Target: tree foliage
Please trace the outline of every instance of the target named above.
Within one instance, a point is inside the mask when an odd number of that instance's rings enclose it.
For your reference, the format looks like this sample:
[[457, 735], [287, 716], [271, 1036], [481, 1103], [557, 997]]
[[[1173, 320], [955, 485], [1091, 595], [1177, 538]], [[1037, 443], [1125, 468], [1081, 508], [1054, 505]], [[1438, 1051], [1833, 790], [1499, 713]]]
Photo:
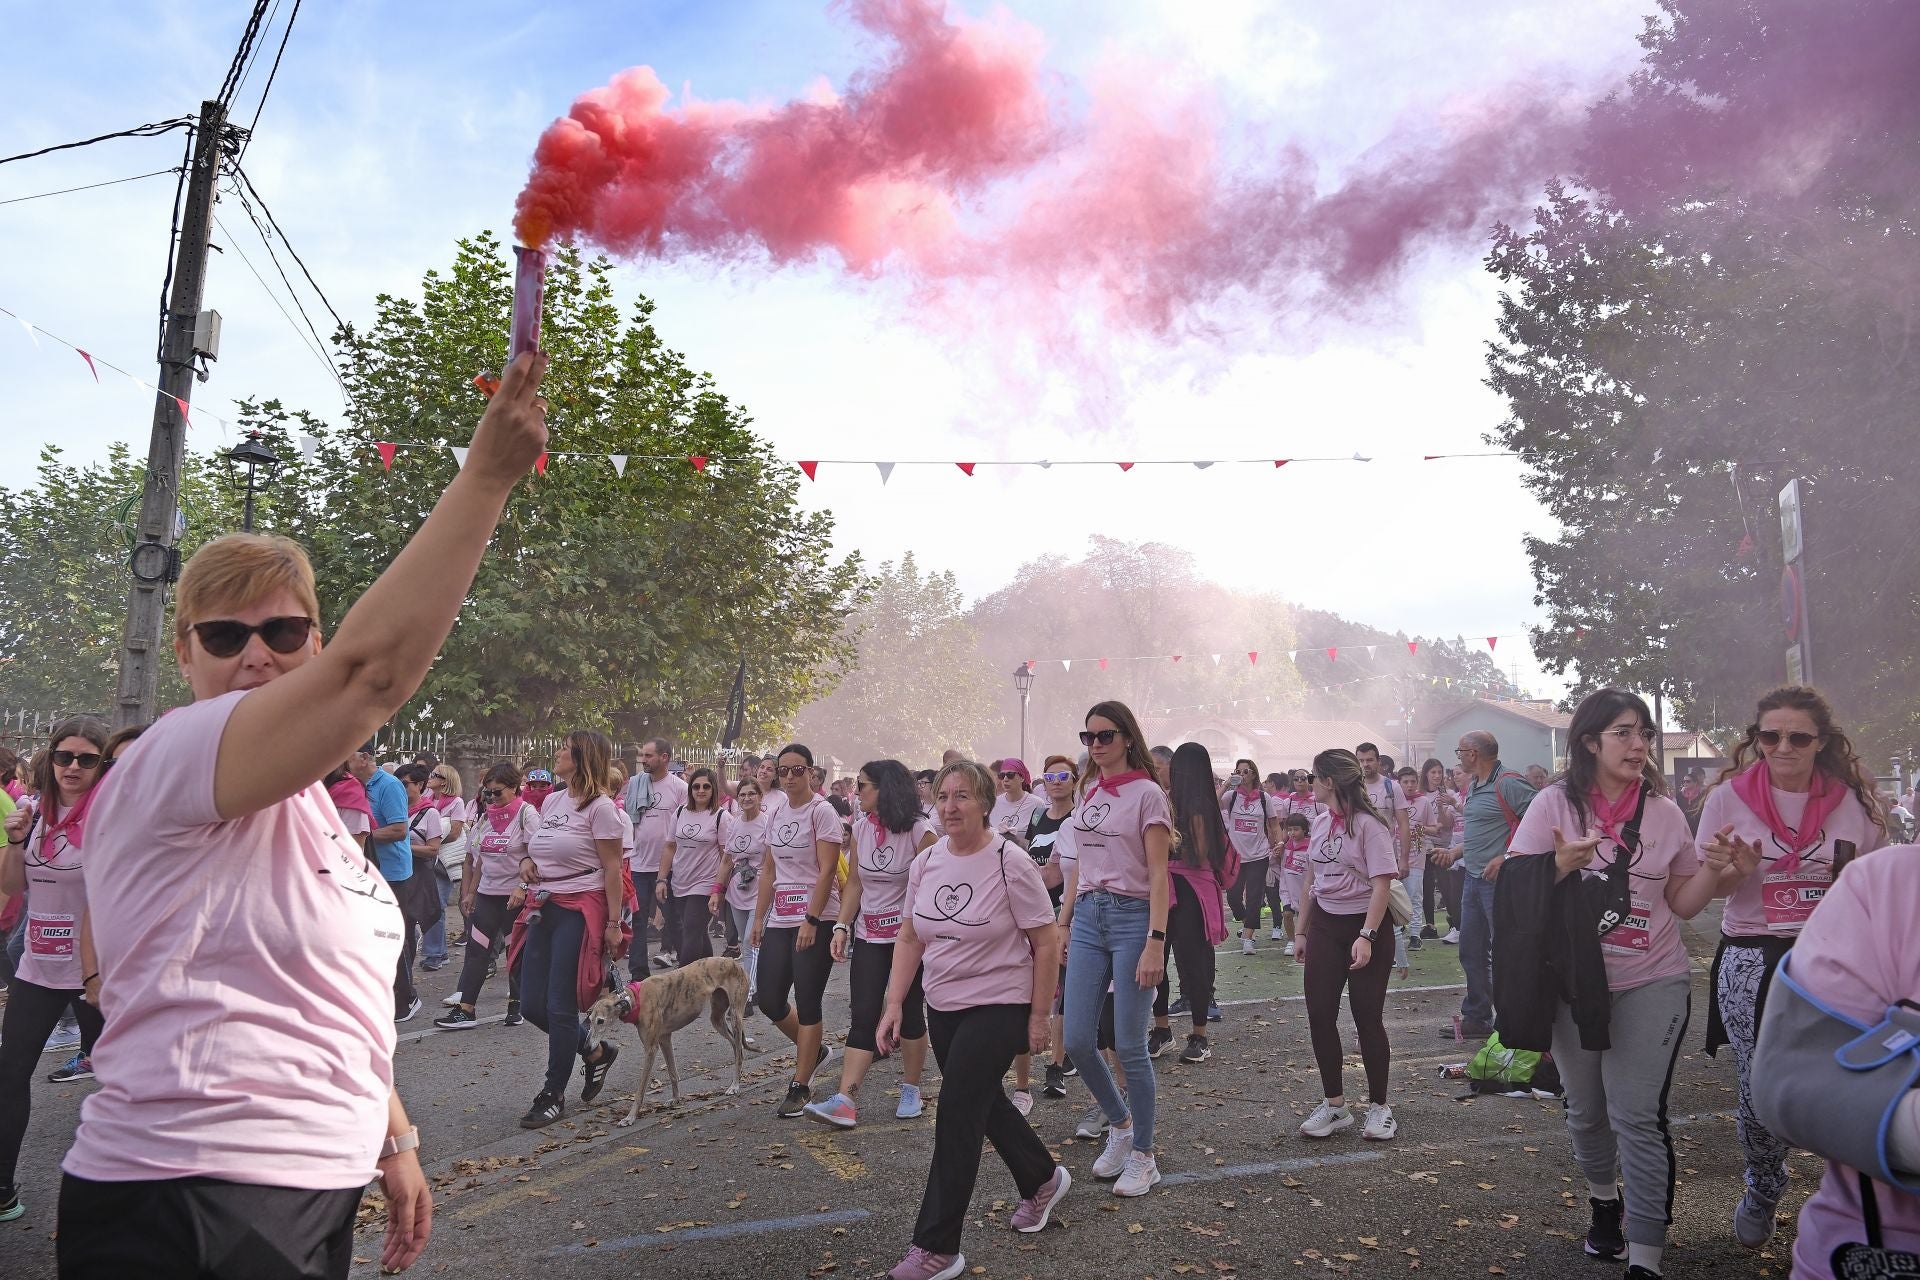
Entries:
[[[1779, 137], [1772, 171], [1673, 164], [1660, 139], [1647, 137], [1644, 167], [1600, 167], [1553, 185], [1532, 229], [1498, 228], [1487, 266], [1506, 286], [1487, 381], [1511, 406], [1496, 438], [1528, 456], [1528, 485], [1562, 526], [1560, 536], [1528, 540], [1539, 600], [1550, 612], [1533, 645], [1550, 670], [1574, 673], [1575, 693], [1612, 682], [1675, 697], [1690, 728], [1744, 725], [1757, 693], [1785, 678], [1778, 492], [1790, 477], [1803, 479], [1815, 675], [1859, 734], [1881, 750], [1906, 744], [1915, 730], [1920, 678], [1908, 624], [1920, 599], [1920, 562], [1907, 553], [1917, 489], [1898, 474], [1913, 439], [1913, 405], [1920, 400], [1920, 352], [1914, 349], [1920, 258], [1913, 207], [1920, 141], [1909, 92], [1894, 111], [1847, 109], [1819, 119], [1818, 137]], [[1780, 111], [1779, 96], [1804, 83], [1804, 60], [1871, 39], [1875, 23], [1912, 34], [1896, 0], [1664, 0], [1665, 20], [1649, 23], [1644, 63], [1627, 90], [1596, 112], [1595, 131], [1617, 141], [1657, 116], [1674, 132], [1711, 129], [1718, 119]]]
[[[835, 564], [828, 553], [831, 517], [798, 510], [795, 476], [774, 462], [744, 413], [662, 341], [644, 297], [622, 319], [605, 259], [585, 262], [569, 248], [552, 259], [543, 324], [552, 455], [544, 475], [529, 476], [516, 490], [454, 630], [423, 687], [396, 723], [501, 734], [589, 725], [628, 739], [660, 732], [697, 743], [716, 740], [739, 657], [748, 655], [747, 737], [768, 736], [831, 685], [851, 653], [841, 627], [865, 587], [856, 556]], [[457, 469], [449, 446], [464, 446], [484, 405], [471, 378], [503, 363], [512, 275], [493, 236], [461, 241], [450, 271], [428, 270], [419, 300], [381, 294], [371, 328], [338, 334], [351, 411], [340, 427], [272, 401], [242, 404], [241, 424], [259, 430], [287, 465], [259, 507], [258, 528], [295, 537], [312, 556], [329, 630], [411, 537]], [[0, 553], [0, 616], [40, 616], [57, 593], [103, 602], [81, 622], [85, 637], [119, 636], [118, 607], [124, 553], [98, 532], [73, 562], [49, 565], [30, 548]], [[27, 520], [8, 519], [12, 538], [36, 539], [49, 502], [89, 513], [100, 504], [92, 495], [131, 483], [123, 457], [104, 468], [44, 468], [39, 489], [6, 495], [6, 502], [39, 504]], [[74, 677], [63, 672], [38, 686], [0, 685], [0, 702], [58, 694]], [[9, 657], [42, 650], [3, 632]], [[390, 470], [383, 469], [375, 443], [400, 445]], [[229, 494], [215, 529], [238, 526]], [[691, 454], [714, 458], [700, 474], [685, 461]], [[610, 454], [632, 455], [622, 475], [607, 461]], [[35, 588], [50, 567], [59, 588]]]

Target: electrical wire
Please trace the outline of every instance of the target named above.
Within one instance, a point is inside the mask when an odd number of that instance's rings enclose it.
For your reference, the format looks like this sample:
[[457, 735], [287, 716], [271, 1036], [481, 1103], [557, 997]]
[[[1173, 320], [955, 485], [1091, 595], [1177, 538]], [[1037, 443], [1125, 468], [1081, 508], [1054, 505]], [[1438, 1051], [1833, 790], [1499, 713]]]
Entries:
[[240, 247], [237, 240], [215, 213], [215, 223], [226, 237], [230, 246], [286, 320], [296, 336], [315, 358], [331, 370], [330, 362], [321, 350], [313, 346], [281, 301], [279, 297]]
[[130, 129], [99, 135], [91, 138], [55, 145], [24, 153], [0, 158], [0, 165], [38, 157], [61, 151], [80, 148], [101, 142], [120, 138], [156, 136], [182, 128], [191, 128], [194, 122], [191, 117], [180, 117], [174, 119], [143, 124]]
[[180, 171], [174, 168], [168, 168], [140, 175], [29, 195], [0, 200], [0, 205], [7, 205], [137, 181]]
[[[265, 47], [265, 41], [256, 41], [249, 52], [246, 64], [241, 73], [233, 95], [236, 100], [244, 89]], [[282, 0], [272, 0], [272, 8], [267, 14], [261, 30], [270, 32]]]
[[266, 203], [243, 170], [235, 163], [231, 171], [238, 176], [246, 192], [258, 206], [270, 225], [281, 240], [309, 283], [338, 325], [345, 325], [344, 321], [328, 299], [313, 276], [292, 246], [285, 233], [272, 214]]
[[235, 158], [236, 164], [242, 159], [251, 140], [267, 98], [271, 91], [295, 21], [300, 10], [301, 0], [294, 0], [286, 27], [283, 31], [281, 41], [253, 117], [241, 144], [239, 153]]
[[271, 240], [245, 196], [236, 189], [235, 193], [246, 211], [289, 295], [313, 339], [319, 347], [325, 361], [341, 391], [344, 400], [350, 408], [352, 401], [326, 343], [318, 333], [274, 251]]
[[248, 55], [258, 35], [262, 21], [267, 11], [267, 0], [256, 0], [240, 43], [217, 98], [223, 108], [230, 109], [233, 95], [237, 90]]

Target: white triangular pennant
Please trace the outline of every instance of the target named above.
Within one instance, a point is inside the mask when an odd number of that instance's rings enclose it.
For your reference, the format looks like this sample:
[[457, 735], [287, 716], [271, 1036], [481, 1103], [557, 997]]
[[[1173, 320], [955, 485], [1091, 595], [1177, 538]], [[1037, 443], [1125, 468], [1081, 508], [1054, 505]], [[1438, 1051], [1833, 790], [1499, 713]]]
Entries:
[[1288, 651], [1289, 661], [1297, 661], [1297, 656], [1298, 650], [1292, 650]]
[[458, 467], [463, 469], [469, 453], [469, 447], [449, 447], [455, 459]]
[[875, 465], [879, 473], [881, 484], [886, 485], [896, 464], [891, 461], [877, 461]]
[[320, 443], [319, 438], [308, 435], [301, 435], [299, 439], [299, 446], [307, 462], [311, 463], [315, 461]]
[[1071, 660], [1067, 659], [1062, 659], [1063, 671], [1067, 671], [1070, 672], [1071, 664]]
[[1203, 470], [1211, 467], [1215, 463], [1212, 461], [1194, 461], [1192, 465], [1199, 469]]
[[24, 329], [37, 348], [40, 346], [34, 325], [22, 317], [15, 317]]
[[624, 471], [629, 455], [621, 454], [608, 455], [618, 476], [624, 476]]
[[1219, 653], [1214, 653], [1210, 655], [1212, 661], [1215, 666], [1219, 665], [1222, 659], [1222, 655]]
[[1369, 644], [1364, 647], [1370, 660], [1375, 656], [1377, 646]]

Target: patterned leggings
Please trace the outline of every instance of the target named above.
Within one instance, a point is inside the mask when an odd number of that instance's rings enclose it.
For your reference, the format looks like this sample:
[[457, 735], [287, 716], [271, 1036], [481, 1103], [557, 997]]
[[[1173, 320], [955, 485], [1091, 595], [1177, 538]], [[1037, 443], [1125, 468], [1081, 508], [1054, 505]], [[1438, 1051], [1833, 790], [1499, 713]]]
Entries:
[[1738, 1077], [1737, 1134], [1745, 1155], [1745, 1183], [1753, 1199], [1768, 1207], [1778, 1204], [1787, 1186], [1786, 1159], [1790, 1145], [1770, 1131], [1757, 1116], [1752, 1102], [1751, 1067], [1758, 1031], [1755, 1015], [1758, 991], [1767, 967], [1766, 955], [1757, 948], [1728, 946], [1722, 953], [1717, 994], [1722, 1021], [1734, 1052]]

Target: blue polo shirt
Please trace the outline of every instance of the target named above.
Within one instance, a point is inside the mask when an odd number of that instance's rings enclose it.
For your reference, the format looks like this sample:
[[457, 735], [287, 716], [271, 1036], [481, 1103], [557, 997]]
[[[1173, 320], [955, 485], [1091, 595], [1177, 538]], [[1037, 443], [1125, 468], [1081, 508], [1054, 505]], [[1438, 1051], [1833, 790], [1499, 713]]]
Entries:
[[[408, 820], [408, 801], [405, 784], [383, 769], [375, 769], [366, 786], [375, 829]], [[398, 841], [372, 841], [382, 876], [391, 884], [409, 879], [413, 872], [410, 840], [404, 833]]]
[[1493, 858], [1507, 852], [1513, 830], [1505, 809], [1511, 808], [1516, 823], [1525, 813], [1536, 793], [1523, 777], [1507, 772], [1497, 759], [1487, 781], [1471, 780], [1464, 804], [1463, 863], [1469, 876], [1479, 877]]

